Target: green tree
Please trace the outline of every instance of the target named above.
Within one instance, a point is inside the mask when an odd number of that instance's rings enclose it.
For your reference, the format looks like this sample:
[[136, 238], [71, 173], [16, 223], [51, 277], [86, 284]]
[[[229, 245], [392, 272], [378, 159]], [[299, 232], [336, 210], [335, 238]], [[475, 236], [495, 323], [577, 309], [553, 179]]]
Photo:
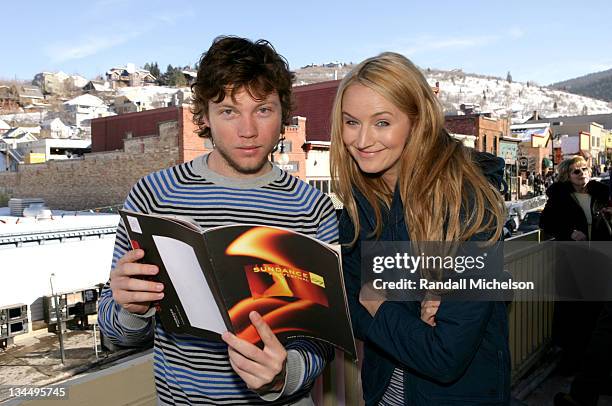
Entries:
[[154, 62], [150, 63], [145, 63], [144, 67], [142, 68], [150, 72], [158, 81], [159, 82], [161, 78], [160, 77], [160, 71], [157, 62]]
[[183, 75], [182, 70], [183, 69], [176, 67], [172, 73], [171, 80], [172, 86], [179, 87], [183, 87], [187, 85], [187, 81], [184, 74]]
[[150, 73], [158, 79], [159, 79], [160, 75], [160, 71], [157, 62], [155, 62], [150, 65], [150, 70], [149, 68]]
[[173, 67], [170, 63], [167, 68], [165, 74], [161, 75], [160, 82], [163, 85], [177, 87], [182, 87], [187, 85], [187, 81], [184, 74], [182, 72], [183, 68], [179, 67]]

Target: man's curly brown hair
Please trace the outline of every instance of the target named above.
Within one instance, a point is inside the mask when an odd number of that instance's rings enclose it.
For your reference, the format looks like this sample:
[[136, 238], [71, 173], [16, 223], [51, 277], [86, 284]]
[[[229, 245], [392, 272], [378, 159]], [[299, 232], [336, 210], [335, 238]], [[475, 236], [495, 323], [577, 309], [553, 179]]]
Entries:
[[205, 123], [208, 113], [208, 102], [218, 103], [224, 100], [229, 90], [229, 95], [235, 102], [235, 94], [242, 89], [246, 90], [250, 96], [257, 100], [263, 99], [272, 92], [277, 91], [280, 99], [282, 114], [282, 132], [284, 132], [284, 125], [288, 124], [293, 105], [291, 92], [294, 75], [290, 70], [286, 59], [278, 54], [269, 42], [261, 39], [254, 42], [244, 38], [229, 36], [221, 36], [216, 38], [207, 52], [203, 54], [199, 62], [196, 82], [192, 86], [193, 120], [198, 128], [198, 134], [202, 137], [210, 137], [210, 129]]

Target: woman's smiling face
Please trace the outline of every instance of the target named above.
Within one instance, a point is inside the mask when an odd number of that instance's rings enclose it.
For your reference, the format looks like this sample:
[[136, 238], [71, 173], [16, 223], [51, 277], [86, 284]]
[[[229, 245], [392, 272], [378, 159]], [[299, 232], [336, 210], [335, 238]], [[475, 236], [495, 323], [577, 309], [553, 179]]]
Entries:
[[345, 90], [342, 100], [342, 139], [347, 149], [362, 171], [369, 174], [377, 174], [381, 175], [386, 184], [393, 190], [397, 181], [400, 164], [400, 158], [411, 132], [412, 123], [407, 115], [391, 102], [370, 88], [360, 84], [352, 84]]

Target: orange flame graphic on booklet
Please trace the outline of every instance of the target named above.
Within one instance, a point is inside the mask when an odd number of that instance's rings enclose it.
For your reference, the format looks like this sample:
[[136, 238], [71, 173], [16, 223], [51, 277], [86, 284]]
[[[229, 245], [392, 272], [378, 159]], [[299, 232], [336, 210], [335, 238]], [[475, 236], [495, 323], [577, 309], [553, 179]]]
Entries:
[[[272, 331], [276, 334], [287, 331], [304, 332], [306, 333], [310, 331], [309, 329], [297, 327], [300, 321], [296, 320], [295, 314], [307, 310], [315, 304], [308, 300], [300, 300], [295, 302], [284, 304], [283, 306], [270, 311], [262, 316], [263, 320], [271, 327]], [[236, 333], [238, 337], [250, 342], [253, 343], [260, 341], [259, 334], [253, 325], [249, 324], [247, 327]], [[253, 308], [252, 310], [258, 310]]]
[[236, 335], [252, 343], [258, 343], [260, 339], [256, 329], [252, 326], [248, 316], [251, 311], [257, 311], [275, 334], [289, 331], [306, 333], [310, 332], [309, 320], [317, 314], [321, 306], [329, 307], [328, 299], [325, 290], [325, 279], [315, 273], [300, 269], [291, 259], [292, 255], [301, 255], [299, 245], [292, 249], [292, 233], [285, 230], [263, 227], [254, 227], [240, 235], [228, 245], [225, 251], [226, 255], [256, 258], [256, 264], [244, 265], [244, 271], [252, 296], [238, 302], [230, 309], [229, 313]]
[[292, 267], [294, 266], [291, 261], [281, 252], [276, 248], [275, 243], [278, 238], [289, 234], [285, 230], [261, 227], [255, 227], [242, 234], [231, 243], [226, 250], [227, 255], [249, 256], [262, 259], [269, 262], [283, 266]]

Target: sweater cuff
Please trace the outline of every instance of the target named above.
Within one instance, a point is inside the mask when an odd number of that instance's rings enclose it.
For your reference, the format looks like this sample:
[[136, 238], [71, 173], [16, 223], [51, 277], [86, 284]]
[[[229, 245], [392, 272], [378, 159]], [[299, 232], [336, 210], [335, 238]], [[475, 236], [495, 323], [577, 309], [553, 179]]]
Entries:
[[153, 305], [147, 312], [141, 315], [139, 314], [132, 313], [122, 308], [121, 309], [118, 314], [118, 321], [120, 325], [127, 329], [132, 330], [142, 330], [148, 326], [150, 319], [156, 312], [156, 309]]
[[291, 395], [298, 391], [300, 388], [305, 376], [305, 362], [303, 358], [297, 350], [291, 350], [287, 350], [286, 371], [285, 380], [283, 388], [278, 392], [269, 392], [265, 394], [258, 394], [264, 401], [271, 402], [275, 401], [282, 397]]

